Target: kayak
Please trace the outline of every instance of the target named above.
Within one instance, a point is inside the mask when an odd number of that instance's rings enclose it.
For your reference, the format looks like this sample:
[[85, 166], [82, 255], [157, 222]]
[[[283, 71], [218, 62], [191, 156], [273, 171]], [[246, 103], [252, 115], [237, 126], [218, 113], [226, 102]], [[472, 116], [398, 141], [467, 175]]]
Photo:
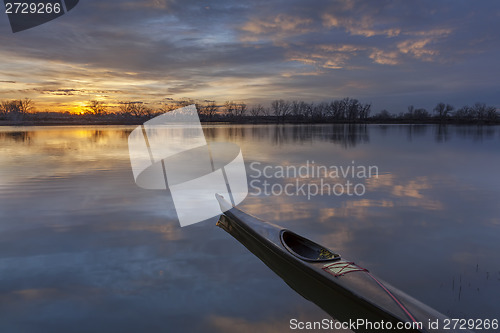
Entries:
[[[223, 213], [216, 224], [231, 235], [262, 261], [288, 284], [293, 289], [305, 298], [314, 303], [339, 322], [352, 324], [347, 328], [364, 332], [406, 331], [411, 332], [457, 332], [451, 326], [447, 317], [394, 287], [374, 275], [368, 270], [344, 258], [337, 253], [300, 235], [274, 224], [263, 221], [240, 210], [229, 203], [220, 195], [216, 195]], [[463, 329], [459, 332], [472, 332]]]

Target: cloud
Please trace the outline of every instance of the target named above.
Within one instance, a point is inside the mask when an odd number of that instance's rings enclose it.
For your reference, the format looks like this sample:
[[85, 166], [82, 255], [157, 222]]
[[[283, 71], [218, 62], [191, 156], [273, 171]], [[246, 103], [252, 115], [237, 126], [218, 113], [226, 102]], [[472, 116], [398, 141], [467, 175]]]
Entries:
[[350, 60], [366, 50], [366, 48], [360, 45], [342, 44], [320, 44], [313, 46], [309, 49], [303, 45], [297, 45], [289, 48], [290, 50], [287, 55], [287, 61], [297, 61], [305, 64], [328, 69], [339, 69], [344, 67], [349, 64], [349, 60]]
[[241, 41], [258, 41], [260, 37], [264, 35], [276, 41], [281, 40], [288, 37], [305, 34], [313, 31], [311, 24], [313, 19], [283, 14], [279, 14], [274, 16], [262, 18], [258, 17], [252, 19], [244, 24], [241, 29], [244, 33]]
[[71, 103], [87, 99], [100, 92], [109, 91], [110, 100], [143, 100], [161, 101], [167, 96], [175, 99], [184, 97], [214, 100], [234, 99], [266, 103], [277, 98], [298, 98], [322, 100], [332, 97], [352, 96], [371, 99], [375, 109], [404, 107], [410, 103], [445, 101], [452, 103], [483, 101], [489, 104], [497, 104], [498, 83], [494, 74], [498, 68], [499, 35], [495, 32], [500, 28], [496, 7], [490, 3], [472, 3], [450, 4], [427, 1], [422, 4], [387, 1], [345, 1], [339, 2], [282, 0], [239, 3], [228, 1], [109, 1], [87, 0], [68, 15], [39, 27], [17, 34], [4, 33], [1, 38], [0, 91], [2, 98], [16, 98], [20, 94], [49, 103]]
[[432, 61], [438, 53], [438, 51], [430, 49], [428, 46], [433, 41], [430, 39], [421, 39], [415, 41], [409, 40], [402, 42], [398, 44], [398, 48], [400, 52], [405, 54], [409, 54], [413, 56], [418, 59], [421, 59], [425, 61]]
[[360, 35], [366, 37], [370, 37], [378, 35], [384, 35], [388, 37], [393, 37], [398, 36], [401, 32], [400, 28], [395, 28], [377, 29], [374, 22], [372, 18], [368, 16], [365, 16], [360, 19], [355, 18], [351, 17], [347, 17], [340, 15], [335, 15], [327, 13], [322, 16], [323, 21], [323, 25], [327, 28], [332, 28], [332, 27], [345, 29], [349, 33], [353, 35]]
[[362, 207], [368, 206], [391, 207], [391, 205], [416, 207], [420, 209], [429, 210], [442, 210], [444, 206], [440, 201], [435, 200], [426, 194], [426, 190], [432, 189], [432, 183], [433, 183], [429, 177], [419, 177], [403, 182], [399, 180], [392, 174], [385, 174], [375, 178], [370, 178], [366, 180], [366, 187], [368, 191], [375, 190], [385, 190], [393, 196], [395, 204], [391, 201], [385, 202], [368, 201], [364, 200], [353, 203], [357, 206]]
[[369, 56], [375, 63], [379, 64], [390, 65], [397, 65], [399, 62], [398, 57], [399, 59], [399, 53], [395, 51], [389, 51], [389, 52], [374, 48]]

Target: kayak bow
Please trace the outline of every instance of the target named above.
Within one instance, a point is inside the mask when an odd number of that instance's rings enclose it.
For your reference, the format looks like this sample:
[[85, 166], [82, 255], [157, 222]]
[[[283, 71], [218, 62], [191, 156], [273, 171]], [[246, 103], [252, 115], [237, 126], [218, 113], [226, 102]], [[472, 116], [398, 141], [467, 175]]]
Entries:
[[[271, 223], [263, 221], [244, 212], [231, 205], [221, 195], [216, 195], [223, 212], [217, 224], [247, 248], [278, 275], [294, 290], [317, 305], [334, 318], [340, 321], [356, 321], [360, 318], [372, 323], [390, 323], [394, 330], [398, 327], [405, 327], [404, 331], [419, 332], [455, 332], [432, 327], [428, 324], [438, 322], [441, 327], [447, 317], [378, 278], [366, 269], [342, 257], [331, 250], [293, 232]], [[362, 332], [381, 331], [368, 327], [362, 327]], [[472, 332], [462, 330], [459, 332]]]

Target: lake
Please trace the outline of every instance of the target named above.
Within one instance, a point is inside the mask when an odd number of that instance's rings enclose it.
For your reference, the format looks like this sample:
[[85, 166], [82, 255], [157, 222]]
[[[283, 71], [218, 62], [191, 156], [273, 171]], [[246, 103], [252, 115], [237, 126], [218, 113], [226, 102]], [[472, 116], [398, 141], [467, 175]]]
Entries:
[[[329, 318], [327, 314], [297, 294], [269, 269], [228, 234], [215, 225], [217, 217], [181, 229], [168, 191], [140, 189], [134, 182], [127, 147], [127, 139], [134, 126], [62, 126], [58, 127], [0, 127], [0, 332], [235, 332], [287, 332], [291, 318], [307, 321]], [[205, 125], [204, 130], [208, 141], [233, 142], [241, 146], [250, 185], [249, 195], [238, 207], [252, 214], [288, 228], [338, 252], [402, 290], [452, 318], [479, 318], [500, 319], [500, 250], [500, 126], [379, 125]], [[304, 174], [279, 174], [280, 170], [309, 170]], [[317, 193], [325, 182], [337, 192]], [[357, 192], [347, 192], [347, 180]], [[357, 173], [371, 166], [372, 174]], [[313, 167], [321, 174], [311, 174]]]

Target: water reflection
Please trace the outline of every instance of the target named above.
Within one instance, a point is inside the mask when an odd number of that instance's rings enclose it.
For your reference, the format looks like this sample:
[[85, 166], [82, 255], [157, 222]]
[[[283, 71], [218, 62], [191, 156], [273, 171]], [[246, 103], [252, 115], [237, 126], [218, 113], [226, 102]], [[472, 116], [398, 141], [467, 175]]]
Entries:
[[345, 148], [355, 147], [360, 144], [369, 144], [371, 135], [382, 136], [397, 132], [405, 135], [408, 141], [427, 139], [429, 130], [433, 132], [434, 142], [445, 142], [456, 138], [469, 141], [493, 140], [498, 133], [498, 126], [468, 125], [389, 125], [331, 124], [329, 125], [239, 125], [227, 126], [205, 125], [204, 130], [206, 137], [217, 140], [256, 141], [263, 141], [270, 142], [274, 145], [300, 144], [323, 141], [337, 144]]
[[5, 141], [11, 140], [15, 142], [27, 143], [31, 142], [32, 137], [33, 139], [34, 134], [33, 132], [25, 131], [6, 131], [4, 132], [0, 131], [0, 140]]
[[449, 127], [445, 125], [437, 125], [435, 133], [435, 138], [436, 142], [445, 142], [449, 140], [450, 138]]
[[478, 141], [480, 142], [486, 139], [489, 140], [494, 139], [495, 134], [497, 134], [496, 127], [490, 126], [461, 126], [457, 128], [457, 135], [462, 138], [469, 138], [474, 141]]
[[[111, 126], [107, 128], [96, 129], [92, 127], [80, 126], [82, 127], [58, 127], [36, 128], [22, 127], [22, 129], [14, 127], [0, 127], [0, 139], [3, 143], [11, 141], [18, 143], [28, 143], [36, 139], [41, 142], [46, 139], [63, 138], [79, 138], [88, 140], [93, 143], [108, 140], [109, 136], [127, 138], [133, 128], [125, 127], [123, 128]], [[114, 131], [109, 131], [111, 127]]]
[[[140, 189], [134, 184], [128, 155], [127, 138], [134, 126], [0, 128], [0, 332], [79, 331], [119, 331], [226, 332], [237, 330], [287, 331], [289, 319], [320, 320], [327, 315], [296, 294], [242, 246], [214, 225], [216, 219], [186, 228], [179, 227], [172, 201], [167, 192]], [[498, 198], [500, 194], [500, 128], [495, 126], [376, 125], [210, 125], [203, 128], [209, 141], [231, 141], [241, 146], [247, 166], [254, 161], [276, 165], [303, 165], [307, 160], [326, 165], [348, 165], [354, 160], [359, 164], [379, 166], [379, 177], [362, 180], [367, 190], [363, 197], [335, 196], [317, 196], [308, 200], [302, 196], [248, 196], [241, 207], [251, 213], [289, 228], [333, 249], [364, 266], [411, 295], [453, 317], [476, 318], [493, 318], [498, 315], [500, 294], [500, 267], [498, 263], [500, 224]]]
[[342, 124], [337, 125], [252, 125], [230, 126], [212, 126], [208, 125], [204, 127], [205, 135], [209, 138], [217, 140], [258, 141], [266, 141], [278, 146], [290, 144], [301, 144], [322, 141], [338, 144], [346, 148], [369, 142], [369, 134], [368, 125]]
[[[357, 145], [370, 142], [370, 131], [383, 136], [392, 130], [403, 131], [409, 141], [427, 136], [428, 130], [433, 130], [435, 142], [445, 142], [456, 137], [462, 139], [475, 141], [492, 140], [498, 132], [498, 126], [474, 125], [382, 125], [350, 124], [332, 124], [328, 125], [204, 125], [203, 132], [208, 139], [245, 141], [250, 140], [258, 140], [270, 142], [276, 145], [291, 144], [302, 144], [306, 142], [324, 141], [338, 144], [346, 148], [353, 147]], [[96, 129], [89, 127], [82, 126], [80, 127], [52, 128], [48, 132], [37, 129], [24, 128], [21, 130], [11, 127], [0, 128], [0, 140], [27, 143], [31, 142], [40, 133], [45, 136], [50, 135], [51, 137], [71, 132], [71, 136], [85, 138], [94, 143], [105, 140], [107, 136], [111, 134], [116, 137], [128, 138], [134, 127], [107, 126], [113, 128], [113, 133], [106, 129]]]
[[[429, 126], [427, 125], [409, 125], [406, 127], [407, 131], [407, 137], [409, 141], [412, 141], [413, 139], [417, 139], [421, 137], [425, 137], [427, 133]], [[385, 128], [384, 131], [386, 130]]]

